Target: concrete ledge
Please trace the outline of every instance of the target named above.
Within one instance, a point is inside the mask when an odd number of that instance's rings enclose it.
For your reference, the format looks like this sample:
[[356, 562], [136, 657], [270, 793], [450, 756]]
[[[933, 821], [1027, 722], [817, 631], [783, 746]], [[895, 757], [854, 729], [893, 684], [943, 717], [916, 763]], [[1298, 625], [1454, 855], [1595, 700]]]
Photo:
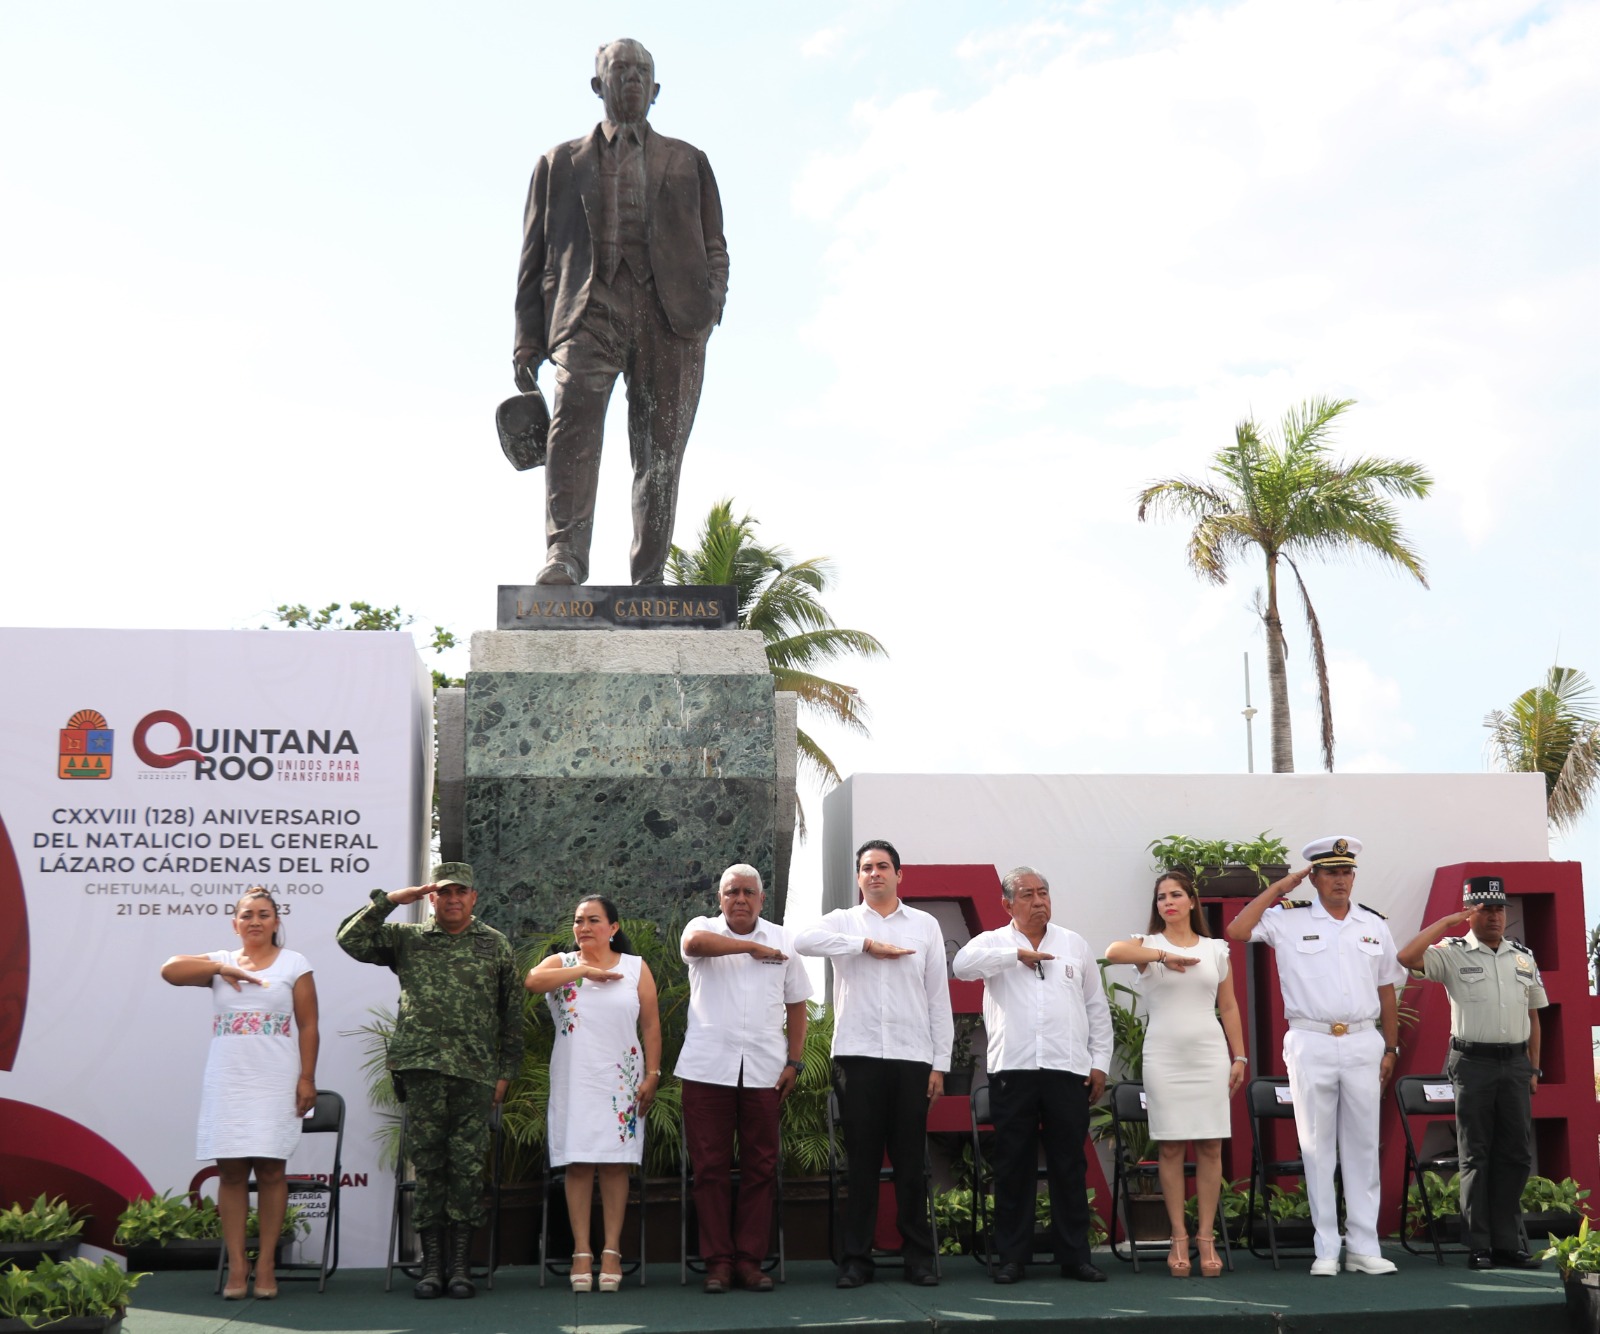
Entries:
[[769, 670], [762, 635], [756, 631], [477, 631], [471, 635], [470, 670], [474, 672], [641, 673], [708, 675], [768, 674]]

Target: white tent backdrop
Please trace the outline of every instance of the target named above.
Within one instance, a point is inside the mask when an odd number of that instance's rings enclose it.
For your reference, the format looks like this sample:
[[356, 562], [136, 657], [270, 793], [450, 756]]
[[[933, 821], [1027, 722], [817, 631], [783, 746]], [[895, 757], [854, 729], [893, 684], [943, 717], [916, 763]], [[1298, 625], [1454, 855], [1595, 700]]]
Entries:
[[1290, 845], [1290, 866], [1301, 866], [1300, 847], [1322, 835], [1349, 835], [1363, 840], [1355, 898], [1387, 916], [1398, 943], [1417, 931], [1436, 867], [1471, 860], [1540, 861], [1549, 859], [1542, 778], [1537, 775], [919, 775], [855, 774], [824, 799], [824, 911], [856, 901], [852, 850], [868, 838], [887, 838], [908, 864], [991, 864], [999, 875], [1020, 864], [1035, 867], [1051, 882], [1055, 921], [1081, 933], [1098, 952], [1111, 940], [1145, 928], [1154, 874], [1146, 845], [1170, 834], [1245, 841], [1269, 830]]

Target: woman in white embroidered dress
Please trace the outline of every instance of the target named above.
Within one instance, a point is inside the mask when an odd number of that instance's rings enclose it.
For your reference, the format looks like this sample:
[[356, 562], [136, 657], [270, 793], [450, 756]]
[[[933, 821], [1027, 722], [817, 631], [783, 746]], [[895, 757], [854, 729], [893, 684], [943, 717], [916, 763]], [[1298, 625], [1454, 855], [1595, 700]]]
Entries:
[[229, 1263], [223, 1297], [236, 1301], [247, 1294], [250, 1275], [246, 1253], [247, 1185], [255, 1175], [262, 1241], [254, 1275], [256, 1298], [276, 1298], [275, 1258], [287, 1202], [285, 1162], [300, 1140], [300, 1120], [312, 1109], [316, 1096], [315, 1070], [319, 1044], [317, 998], [310, 964], [301, 954], [280, 947], [278, 907], [265, 887], [250, 888], [235, 907], [233, 927], [241, 942], [239, 949], [171, 957], [161, 969], [162, 979], [175, 986], [209, 986], [213, 1004], [213, 1035], [205, 1072], [197, 1140], [197, 1158], [217, 1160], [219, 1176], [218, 1206]]
[[641, 1162], [646, 1114], [658, 1090], [661, 1073], [661, 1038], [656, 984], [648, 966], [633, 950], [619, 924], [617, 907], [609, 898], [591, 897], [579, 902], [574, 917], [575, 950], [549, 956], [526, 976], [527, 989], [545, 995], [556, 1027], [550, 1067], [547, 1140], [552, 1166], [566, 1166], [565, 1189], [575, 1246], [570, 1281], [574, 1292], [592, 1291], [591, 1199], [598, 1173], [604, 1236], [599, 1277], [600, 1292], [616, 1292], [621, 1280], [621, 1233], [627, 1201], [629, 1166]]

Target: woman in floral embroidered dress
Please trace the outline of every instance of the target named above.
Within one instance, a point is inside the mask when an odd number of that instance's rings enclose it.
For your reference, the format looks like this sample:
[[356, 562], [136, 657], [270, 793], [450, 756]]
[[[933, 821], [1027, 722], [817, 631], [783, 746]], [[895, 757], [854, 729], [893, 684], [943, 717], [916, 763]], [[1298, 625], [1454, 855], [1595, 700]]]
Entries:
[[547, 997], [557, 1036], [551, 1056], [547, 1138], [552, 1166], [566, 1166], [565, 1189], [575, 1245], [571, 1275], [572, 1290], [586, 1292], [593, 1288], [591, 1204], [595, 1178], [599, 1176], [604, 1236], [599, 1279], [601, 1292], [617, 1291], [621, 1275], [620, 1239], [627, 1199], [629, 1166], [641, 1162], [645, 1116], [660, 1084], [661, 1040], [656, 985], [648, 965], [636, 955], [618, 924], [618, 909], [609, 898], [591, 897], [579, 902], [574, 917], [575, 950], [549, 956], [526, 976], [526, 988]]
[[[255, 886], [235, 906], [233, 927], [242, 944], [237, 950], [174, 956], [161, 968], [162, 979], [175, 986], [209, 986], [213, 1005], [213, 1035], [205, 1072], [197, 1141], [197, 1158], [216, 1159], [220, 1176], [218, 1205], [229, 1264], [224, 1297], [233, 1301], [246, 1296], [250, 1274], [246, 1254], [247, 1185], [253, 1173], [257, 1183], [262, 1238], [278, 1238], [287, 1202], [285, 1163], [300, 1139], [300, 1120], [316, 1102], [315, 1071], [319, 1045], [317, 1000], [310, 962], [297, 952], [281, 948], [278, 908], [266, 889]], [[277, 1295], [274, 1244], [263, 1244], [255, 1266], [255, 1297], [269, 1300]]]

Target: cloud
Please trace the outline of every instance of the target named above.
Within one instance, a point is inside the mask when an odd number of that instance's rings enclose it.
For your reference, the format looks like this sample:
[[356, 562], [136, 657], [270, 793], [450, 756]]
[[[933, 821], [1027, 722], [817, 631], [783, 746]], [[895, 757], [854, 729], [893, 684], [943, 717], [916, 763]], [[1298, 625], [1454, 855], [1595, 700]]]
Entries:
[[839, 53], [849, 29], [841, 25], [837, 25], [817, 30], [804, 39], [800, 46], [801, 55], [809, 59], [829, 58]]

